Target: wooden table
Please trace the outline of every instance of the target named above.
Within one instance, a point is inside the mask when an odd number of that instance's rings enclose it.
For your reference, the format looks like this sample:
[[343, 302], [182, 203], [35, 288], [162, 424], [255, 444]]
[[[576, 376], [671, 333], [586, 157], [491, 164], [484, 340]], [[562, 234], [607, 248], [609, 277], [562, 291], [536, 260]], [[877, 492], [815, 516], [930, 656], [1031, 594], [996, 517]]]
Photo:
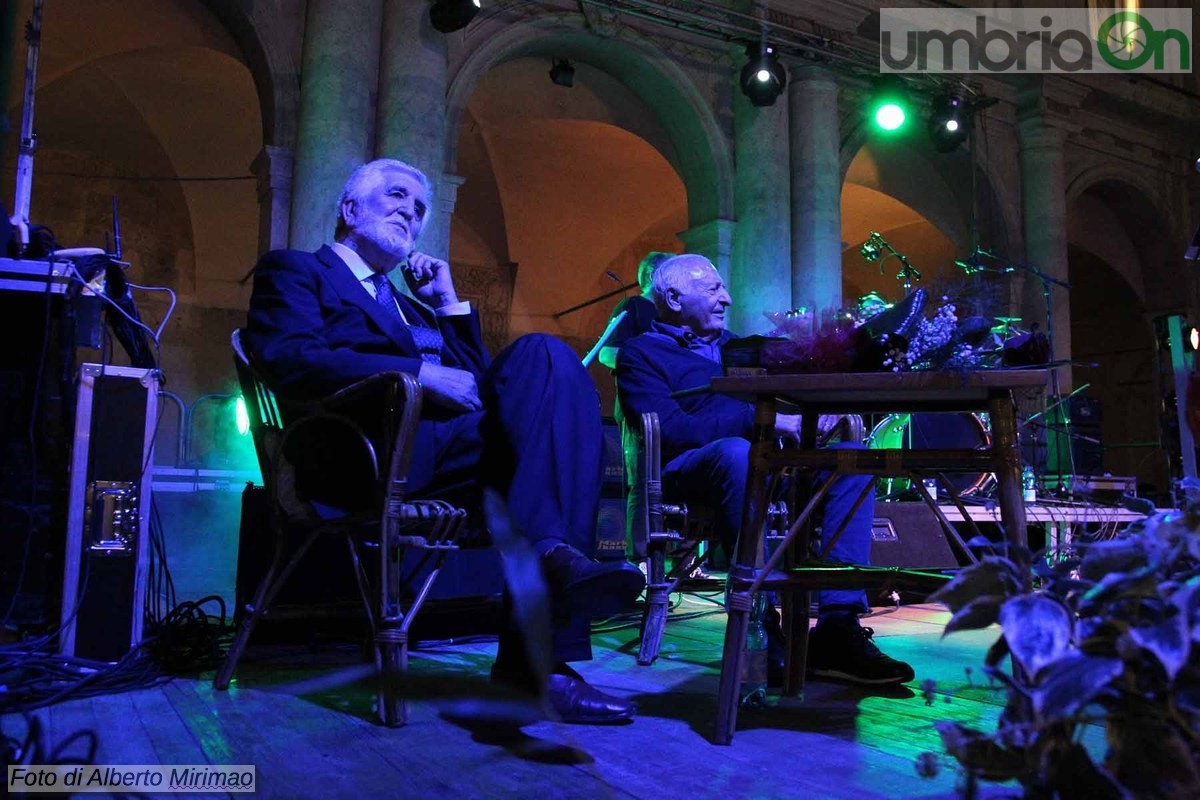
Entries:
[[[959, 373], [945, 372], [766, 375], [735, 375], [713, 378], [712, 391], [744, 397], [756, 406], [746, 497], [731, 595], [722, 664], [715, 742], [730, 744], [736, 725], [739, 680], [753, 594], [765, 586], [784, 593], [784, 630], [790, 632], [784, 694], [798, 695], [803, 685], [808, 633], [808, 590], [858, 582], [864, 586], [877, 585], [898, 572], [875, 568], [776, 568], [786, 553], [793, 564], [792, 543], [801, 531], [807, 532], [812, 512], [834, 479], [848, 474], [910, 475], [920, 487], [920, 477], [953, 472], [992, 472], [997, 476], [1000, 517], [1010, 544], [1024, 545], [1026, 520], [1021, 488], [1021, 462], [1015, 422], [1014, 390], [1042, 390], [1048, 381], [1046, 370], [994, 370]], [[817, 449], [817, 417], [822, 414], [895, 413], [900, 412], [986, 412], [990, 415], [992, 442], [984, 449], [929, 450], [919, 449]], [[763, 540], [769, 476], [788, 466], [829, 472], [829, 479], [816, 491], [793, 523], [785, 540], [765, 566]], [[773, 425], [780, 408], [803, 415], [799, 447], [779, 449]], [[936, 509], [936, 502], [926, 493], [926, 500]], [[793, 601], [792, 593], [801, 593], [800, 602]]]

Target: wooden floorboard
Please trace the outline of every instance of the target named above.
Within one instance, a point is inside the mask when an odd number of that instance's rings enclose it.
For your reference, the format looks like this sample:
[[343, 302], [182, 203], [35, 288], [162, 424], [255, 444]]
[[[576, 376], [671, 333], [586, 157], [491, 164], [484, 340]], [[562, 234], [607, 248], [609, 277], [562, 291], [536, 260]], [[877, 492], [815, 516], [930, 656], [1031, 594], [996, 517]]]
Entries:
[[[679, 605], [671, 614], [660, 658], [651, 668], [636, 665], [637, 625], [611, 619], [593, 635], [596, 660], [578, 666], [590, 682], [609, 692], [638, 700], [639, 714], [631, 724], [605, 727], [536, 722], [502, 736], [493, 728], [462, 722], [445, 701], [412, 701], [408, 726], [389, 730], [375, 724], [373, 690], [368, 684], [337, 682], [299, 696], [290, 692], [296, 681], [318, 678], [359, 666], [352, 648], [312, 654], [301, 648], [266, 659], [255, 649], [230, 692], [214, 692], [208, 675], [123, 694], [68, 701], [38, 712], [49, 748], [81, 728], [97, 732], [97, 764], [255, 764], [260, 798], [644, 798], [648, 800], [719, 797], [868, 799], [956, 797], [956, 769], [942, 751], [932, 722], [945, 718], [987, 730], [1003, 709], [1004, 692], [983, 677], [981, 659], [998, 632], [994, 629], [941, 636], [948, 615], [938, 606], [903, 606], [865, 620], [886, 652], [914, 664], [917, 681], [889, 692], [870, 693], [837, 684], [809, 681], [802, 699], [774, 698], [769, 708], [742, 712], [732, 747], [710, 744], [725, 616], [708, 603], [697, 601]], [[479, 642], [431, 648], [413, 655], [411, 673], [450, 686], [483, 691], [495, 643]], [[924, 752], [936, 753], [941, 769], [934, 778], [918, 777], [914, 761]], [[1013, 787], [990, 787], [983, 796], [1012, 795]], [[21, 723], [4, 717], [6, 733]], [[1101, 747], [1098, 728], [1086, 738]]]

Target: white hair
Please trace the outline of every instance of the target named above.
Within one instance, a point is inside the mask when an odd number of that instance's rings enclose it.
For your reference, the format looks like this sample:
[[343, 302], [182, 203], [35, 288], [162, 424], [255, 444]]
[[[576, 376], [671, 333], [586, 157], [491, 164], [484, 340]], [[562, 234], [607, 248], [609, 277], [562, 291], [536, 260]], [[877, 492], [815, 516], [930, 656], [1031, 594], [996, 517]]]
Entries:
[[396, 159], [381, 158], [363, 164], [356, 168], [346, 180], [336, 206], [337, 221], [335, 228], [335, 240], [342, 238], [348, 230], [342, 211], [343, 205], [348, 201], [358, 201], [377, 180], [382, 172], [389, 169], [395, 169], [408, 173], [420, 182], [424, 190], [426, 198], [426, 211], [422, 218], [423, 222], [432, 201], [432, 187], [426, 175], [418, 168], [406, 162]]

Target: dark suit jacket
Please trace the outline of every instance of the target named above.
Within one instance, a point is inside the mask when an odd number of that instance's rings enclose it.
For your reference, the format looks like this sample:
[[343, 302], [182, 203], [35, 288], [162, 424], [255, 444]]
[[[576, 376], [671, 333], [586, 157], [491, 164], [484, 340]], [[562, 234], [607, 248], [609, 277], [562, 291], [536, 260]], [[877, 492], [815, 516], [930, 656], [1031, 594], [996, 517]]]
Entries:
[[[379, 372], [396, 371], [417, 374], [423, 361], [407, 327], [385, 315], [376, 302], [332, 248], [325, 246], [314, 253], [284, 249], [265, 254], [257, 265], [244, 340], [257, 367], [280, 399], [287, 417], [287, 402], [317, 399]], [[427, 307], [395, 292], [406, 319], [439, 328], [444, 338], [442, 364], [471, 371], [479, 382], [490, 360], [482, 341], [478, 314], [436, 317]], [[433, 478], [435, 451], [462, 429], [477, 426], [475, 421], [425, 402], [409, 478], [413, 489], [427, 484]], [[314, 466], [327, 466], [338, 460], [329, 441], [309, 446], [320, 459]], [[325, 475], [312, 481], [330, 480], [361, 486], [361, 476]], [[371, 433], [378, 420], [360, 420]]]
[[[314, 253], [292, 250], [272, 251], [263, 256], [256, 267], [245, 338], [256, 364], [274, 390], [286, 398], [311, 399], [325, 395], [379, 372], [398, 371], [416, 374], [422, 364], [418, 349], [405, 326], [386, 317], [375, 301], [333, 249], [326, 246]], [[397, 292], [397, 296], [406, 319], [440, 329], [444, 339], [442, 364], [471, 371], [479, 380], [489, 361], [482, 339], [478, 314], [435, 317], [428, 308]]]
[[[671, 395], [682, 390], [708, 386], [711, 378], [723, 374], [722, 365], [688, 349], [669, 335], [653, 330], [627, 340], [620, 349], [615, 372], [619, 412], [627, 419], [638, 419], [642, 413], [657, 412], [661, 428], [662, 457], [664, 464], [683, 452], [702, 446], [719, 438], [736, 437], [750, 438], [753, 425], [753, 405], [732, 396], [705, 391], [677, 397]], [[736, 336], [726, 330], [718, 341], [723, 344]]]

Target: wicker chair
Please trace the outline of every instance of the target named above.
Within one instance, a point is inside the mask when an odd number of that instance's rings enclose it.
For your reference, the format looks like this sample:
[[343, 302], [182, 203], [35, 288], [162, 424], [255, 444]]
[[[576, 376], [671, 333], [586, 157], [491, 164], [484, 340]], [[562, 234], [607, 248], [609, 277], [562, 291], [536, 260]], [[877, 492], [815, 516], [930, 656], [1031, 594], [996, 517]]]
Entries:
[[[274, 597], [318, 536], [339, 535], [346, 541], [361, 599], [370, 626], [379, 676], [378, 713], [382, 724], [397, 728], [407, 722], [407, 706], [398, 689], [398, 676], [407, 669], [409, 631], [448, 553], [465, 545], [483, 546], [482, 535], [467, 523], [467, 510], [442, 500], [414, 500], [406, 497], [406, 478], [421, 407], [421, 386], [410, 374], [385, 372], [354, 384], [323, 399], [297, 407], [286, 425], [275, 395], [262, 379], [241, 345], [240, 331], [233, 331], [232, 342], [235, 366], [249, 413], [251, 431], [270, 505], [275, 552], [250, 604], [243, 609], [241, 625], [213, 682], [214, 689], [226, 690], [257, 622], [267, 615]], [[316, 426], [338, 429], [374, 475], [373, 505], [365, 511], [331, 513], [298, 490], [297, 466], [288, 454]], [[401, 565], [407, 550], [425, 551], [432, 566], [418, 585], [410, 585], [402, 578]], [[369, 435], [356, 421], [368, 407], [373, 419], [382, 420], [382, 430]], [[361, 556], [372, 549], [378, 557], [377, 573], [372, 580]]]
[[[703, 565], [706, 560], [695, 555], [711, 535], [714, 510], [706, 507], [672, 502], [662, 495], [661, 439], [658, 414], [643, 413], [635, 425], [621, 415], [620, 421], [628, 487], [627, 526], [628, 551], [632, 560], [646, 562], [647, 584], [637, 661], [641, 665], [651, 665], [659, 655], [672, 593], [696, 585], [691, 576], [694, 568]], [[822, 445], [836, 438], [849, 442], [862, 443], [865, 431], [861, 416], [822, 417], [819, 422]], [[786, 530], [788, 518], [787, 502], [772, 503], [768, 513], [768, 526]]]

